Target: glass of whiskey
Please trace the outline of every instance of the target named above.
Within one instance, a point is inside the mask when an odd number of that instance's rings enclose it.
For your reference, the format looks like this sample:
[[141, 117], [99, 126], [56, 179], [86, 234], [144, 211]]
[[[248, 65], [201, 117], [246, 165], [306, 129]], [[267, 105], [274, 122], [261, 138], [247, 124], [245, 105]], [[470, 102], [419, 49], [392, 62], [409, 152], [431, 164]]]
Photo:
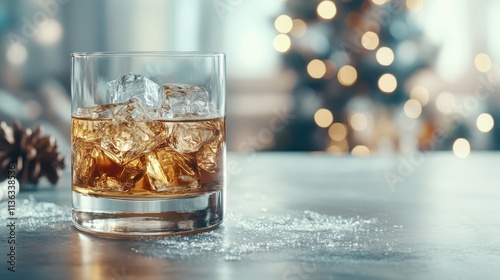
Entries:
[[105, 236], [124, 237], [186, 234], [210, 230], [221, 224], [224, 218], [225, 178], [225, 55], [220, 53], [188, 52], [157, 52], [97, 53], [72, 53], [71, 58], [72, 128], [71, 135], [72, 161], [72, 218], [75, 226], [83, 231]]

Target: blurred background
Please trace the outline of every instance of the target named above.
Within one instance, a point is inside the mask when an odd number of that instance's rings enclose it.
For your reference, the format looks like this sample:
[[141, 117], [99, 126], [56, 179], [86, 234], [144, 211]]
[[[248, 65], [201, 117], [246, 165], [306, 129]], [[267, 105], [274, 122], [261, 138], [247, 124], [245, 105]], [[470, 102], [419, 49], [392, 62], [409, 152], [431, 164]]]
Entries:
[[228, 150], [249, 153], [256, 151], [325, 151], [336, 155], [351, 154], [358, 156], [444, 150], [453, 151], [457, 157], [465, 158], [474, 150], [498, 150], [500, 146], [500, 102], [499, 98], [500, 72], [500, 37], [495, 29], [500, 25], [500, 0], [325, 0], [134, 0], [1, 0], [0, 6], [0, 120], [10, 123], [19, 119], [26, 128], [42, 123], [46, 132], [57, 139], [61, 150], [69, 157], [70, 109], [70, 53], [78, 51], [213, 51], [227, 53], [227, 69]]

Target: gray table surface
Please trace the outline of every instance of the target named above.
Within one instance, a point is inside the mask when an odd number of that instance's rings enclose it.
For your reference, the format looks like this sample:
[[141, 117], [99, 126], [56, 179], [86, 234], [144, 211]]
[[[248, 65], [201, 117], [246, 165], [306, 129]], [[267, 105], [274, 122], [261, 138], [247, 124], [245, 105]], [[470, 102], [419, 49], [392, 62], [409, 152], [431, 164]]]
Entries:
[[[7, 226], [0, 228], [0, 279], [288, 279], [500, 279], [500, 153], [474, 153], [466, 159], [459, 159], [448, 153], [373, 158], [335, 157], [323, 154], [287, 153], [264, 153], [248, 155], [228, 155], [228, 179], [227, 212], [232, 218], [212, 234], [184, 238], [177, 240], [200, 254], [189, 255], [189, 249], [180, 250], [176, 240], [114, 239], [101, 238], [81, 233], [70, 224], [69, 212], [56, 221], [40, 222], [25, 215], [18, 222], [16, 230], [16, 273], [7, 271]], [[69, 175], [67, 171], [62, 183], [57, 188], [19, 193], [17, 201], [20, 206], [30, 199], [40, 203], [54, 203], [61, 209], [71, 209]], [[295, 228], [293, 217], [309, 225], [300, 213], [316, 213], [324, 219], [310, 226], [322, 228], [316, 238], [314, 230], [301, 227]], [[321, 221], [331, 224], [336, 216], [339, 222], [348, 221], [350, 227], [337, 230], [335, 224], [321, 227]], [[198, 248], [213, 239], [226, 248]], [[251, 230], [250, 223], [258, 223], [261, 228], [267, 223], [272, 223], [265, 231]], [[237, 258], [227, 258], [231, 253], [231, 245], [239, 250]], [[253, 243], [267, 248], [243, 250]], [[319, 240], [334, 236], [330, 231], [340, 233], [337, 240]], [[279, 223], [273, 223], [273, 219], [294, 224], [288, 227]], [[7, 205], [2, 202], [0, 211], [7, 211]], [[274, 226], [282, 238], [272, 232]], [[246, 230], [241, 230], [242, 223], [246, 223]], [[289, 243], [288, 238], [299, 238]]]

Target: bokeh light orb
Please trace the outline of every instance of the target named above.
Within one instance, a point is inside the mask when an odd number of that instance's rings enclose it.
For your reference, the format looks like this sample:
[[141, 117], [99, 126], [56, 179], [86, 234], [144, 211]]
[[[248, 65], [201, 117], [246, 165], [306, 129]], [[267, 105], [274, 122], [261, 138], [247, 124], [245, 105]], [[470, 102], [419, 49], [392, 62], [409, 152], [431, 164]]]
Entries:
[[340, 141], [346, 138], [347, 136], [347, 128], [344, 124], [340, 123], [334, 123], [329, 127], [328, 132], [328, 134], [331, 139], [335, 141]]
[[314, 59], [308, 63], [307, 67], [307, 71], [309, 75], [313, 78], [317, 79], [321, 78], [325, 75], [326, 71], [326, 66], [324, 62], [320, 60], [316, 59]]
[[383, 66], [388, 66], [392, 64], [394, 60], [394, 53], [390, 48], [386, 47], [382, 47], [377, 50], [376, 55], [377, 62]]
[[323, 19], [329, 20], [334, 18], [337, 12], [337, 9], [335, 3], [331, 2], [333, 1], [326, 0], [319, 3], [316, 10], [319, 17], [321, 17]]
[[483, 73], [489, 72], [492, 66], [490, 57], [486, 54], [484, 53], [480, 53], [476, 55], [474, 62], [477, 70]]
[[277, 17], [274, 23], [276, 30], [281, 33], [287, 33], [291, 31], [293, 27], [293, 22], [291, 18], [287, 15], [281, 15]]
[[388, 94], [394, 92], [397, 87], [397, 82], [396, 78], [393, 74], [387, 73], [381, 76], [378, 81], [378, 86], [381, 91]]
[[373, 50], [377, 48], [379, 44], [379, 38], [377, 34], [375, 32], [371, 31], [368, 31], [364, 33], [361, 38], [361, 43], [364, 48], [368, 50]]
[[352, 155], [361, 157], [370, 155], [370, 151], [368, 147], [363, 145], [358, 145], [354, 147], [351, 152], [352, 154]]
[[415, 119], [417, 118], [421, 115], [422, 111], [422, 107], [419, 101], [418, 101], [414, 99], [410, 99], [404, 103], [404, 112], [407, 117]]
[[278, 34], [274, 39], [273, 44], [274, 48], [279, 52], [284, 53], [288, 51], [290, 49], [291, 45], [291, 41], [289, 37], [285, 34]]
[[330, 110], [324, 108], [320, 108], [322, 109], [317, 110], [314, 116], [315, 123], [320, 127], [325, 128], [331, 125], [333, 121], [333, 115]]
[[339, 81], [341, 85], [348, 86], [352, 85], [356, 82], [357, 78], [357, 72], [355, 68], [353, 66], [349, 65], [344, 65], [338, 70], [337, 75]]
[[476, 125], [479, 131], [486, 133], [492, 130], [494, 126], [494, 120], [492, 116], [490, 114], [486, 113], [483, 113], [479, 115], [476, 120]]
[[410, 97], [420, 102], [421, 105], [424, 106], [429, 102], [429, 92], [425, 87], [421, 86], [415, 86], [410, 92]]
[[453, 144], [453, 151], [456, 157], [457, 156], [459, 158], [466, 158], [469, 156], [470, 152], [470, 146], [469, 141], [463, 138], [459, 138], [455, 140]]

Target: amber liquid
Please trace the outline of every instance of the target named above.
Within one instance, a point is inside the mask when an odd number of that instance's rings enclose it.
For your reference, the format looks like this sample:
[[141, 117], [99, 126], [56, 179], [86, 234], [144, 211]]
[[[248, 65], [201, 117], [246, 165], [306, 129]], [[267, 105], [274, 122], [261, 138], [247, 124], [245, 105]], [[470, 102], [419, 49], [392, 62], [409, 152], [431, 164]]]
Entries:
[[126, 118], [83, 118], [72, 116], [72, 171], [73, 191], [88, 195], [119, 197], [119, 198], [188, 196], [222, 189], [224, 177], [225, 135], [225, 118], [218, 118], [202, 120], [157, 120], [139, 119], [133, 120]]

